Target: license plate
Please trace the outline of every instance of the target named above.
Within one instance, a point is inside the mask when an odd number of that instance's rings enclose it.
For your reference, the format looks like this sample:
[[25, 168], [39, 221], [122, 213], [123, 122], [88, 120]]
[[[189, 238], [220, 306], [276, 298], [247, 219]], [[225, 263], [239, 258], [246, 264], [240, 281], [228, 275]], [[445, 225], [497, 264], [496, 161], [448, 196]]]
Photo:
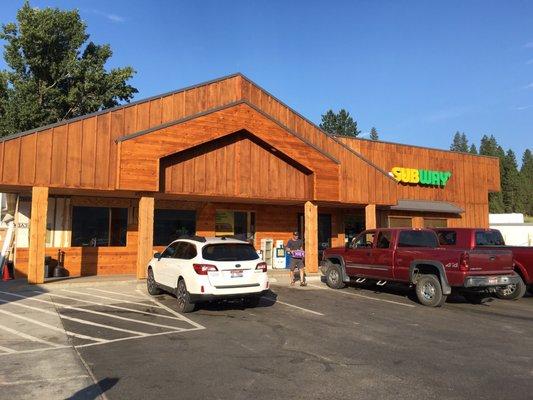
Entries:
[[496, 284], [498, 282], [498, 278], [489, 278], [489, 284]]
[[238, 278], [243, 277], [243, 271], [239, 270], [234, 270], [230, 271], [231, 273], [231, 278]]

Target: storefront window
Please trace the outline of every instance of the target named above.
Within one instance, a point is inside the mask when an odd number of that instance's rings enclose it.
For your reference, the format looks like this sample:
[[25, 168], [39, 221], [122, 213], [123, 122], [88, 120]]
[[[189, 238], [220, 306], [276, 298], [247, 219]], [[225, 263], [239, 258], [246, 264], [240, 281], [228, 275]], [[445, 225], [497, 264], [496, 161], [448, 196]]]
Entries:
[[408, 217], [389, 217], [389, 227], [392, 228], [396, 228], [407, 227], [411, 228], [412, 226], [412, 218]]
[[72, 246], [94, 247], [107, 246], [126, 246], [127, 221], [127, 208], [86, 207], [78, 206], [74, 206], [72, 214]]
[[363, 214], [353, 214], [345, 215], [344, 218], [345, 242], [349, 242], [365, 229], [365, 222]]
[[157, 246], [162, 246], [167, 245], [173, 241], [184, 235], [194, 235], [196, 232], [196, 212], [192, 210], [183, 210], [157, 209], [154, 212], [154, 240], [153, 244]]
[[242, 240], [255, 240], [255, 212], [224, 210], [217, 210], [215, 218], [215, 234], [217, 237], [226, 236], [233, 236]]
[[443, 228], [447, 227], [447, 220], [443, 218], [424, 218], [424, 227], [429, 228]]

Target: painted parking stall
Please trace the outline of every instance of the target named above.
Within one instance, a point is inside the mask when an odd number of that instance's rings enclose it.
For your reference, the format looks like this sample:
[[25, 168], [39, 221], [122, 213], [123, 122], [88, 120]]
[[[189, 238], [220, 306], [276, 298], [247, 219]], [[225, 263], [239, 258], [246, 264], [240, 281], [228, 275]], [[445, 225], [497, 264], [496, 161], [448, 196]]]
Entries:
[[[150, 298], [141, 291], [130, 287], [125, 294], [124, 289], [113, 287], [111, 288], [82, 288], [70, 289], [66, 288], [49, 292], [34, 291], [17, 293], [0, 291], [0, 316], [5, 316], [5, 322], [0, 327], [0, 356], [8, 354], [46, 351], [73, 346], [77, 348], [102, 345], [119, 341], [134, 340], [164, 335], [177, 334], [204, 329], [204, 327], [159, 302], [156, 298]], [[64, 333], [68, 339], [64, 340]]]

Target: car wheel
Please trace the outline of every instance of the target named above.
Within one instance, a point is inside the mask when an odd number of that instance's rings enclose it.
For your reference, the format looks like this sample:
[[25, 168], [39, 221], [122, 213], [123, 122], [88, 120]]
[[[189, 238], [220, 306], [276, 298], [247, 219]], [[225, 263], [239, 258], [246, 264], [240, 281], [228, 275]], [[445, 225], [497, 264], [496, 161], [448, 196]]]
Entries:
[[176, 291], [176, 295], [178, 306], [179, 311], [183, 313], [188, 313], [194, 311], [195, 307], [195, 303], [191, 303], [189, 293], [187, 290], [185, 282], [183, 279], [179, 279]]
[[330, 288], [339, 289], [343, 288], [345, 285], [342, 279], [341, 268], [338, 264], [330, 264], [326, 274], [326, 282], [327, 284]]
[[521, 277], [519, 277], [518, 283], [508, 285], [502, 288], [497, 289], [496, 294], [498, 298], [506, 300], [517, 300], [523, 297], [526, 291], [526, 286]]
[[441, 285], [439, 280], [437, 276], [428, 274], [426, 275], [422, 275], [418, 280], [416, 284], [416, 294], [419, 301], [422, 305], [433, 307], [438, 307], [442, 306], [445, 302], [447, 297], [443, 294]]
[[149, 268], [147, 274], [147, 278], [146, 282], [147, 286], [147, 290], [150, 295], [158, 295], [162, 293], [161, 289], [159, 289], [155, 280], [153, 272], [151, 268]]
[[260, 296], [252, 295], [254, 296], [248, 296], [244, 297], [243, 301], [246, 308], [254, 308], [258, 306], [259, 304], [261, 299]]

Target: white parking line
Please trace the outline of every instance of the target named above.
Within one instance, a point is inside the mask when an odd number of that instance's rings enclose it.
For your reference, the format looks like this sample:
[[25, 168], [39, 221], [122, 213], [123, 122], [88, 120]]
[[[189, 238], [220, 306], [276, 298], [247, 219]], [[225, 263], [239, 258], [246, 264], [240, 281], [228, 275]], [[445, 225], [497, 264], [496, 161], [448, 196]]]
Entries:
[[360, 294], [356, 293], [353, 293], [341, 290], [337, 290], [318, 286], [312, 284], [308, 284], [308, 286], [310, 286], [323, 290], [327, 290], [332, 292], [341, 294], [354, 296], [363, 298], [371, 300], [389, 303], [399, 305], [406, 307], [415, 307], [415, 305], [398, 302], [390, 300], [377, 298]]
[[139, 300], [141, 300], [143, 297], [122, 293], [106, 290], [95, 288], [87, 288], [87, 289], [104, 293], [123, 296]]
[[[95, 326], [103, 328], [122, 332], [129, 333], [140, 336], [146, 336], [146, 333], [142, 332], [129, 330], [115, 327], [77, 318], [63, 315], [60, 315], [60, 318], [83, 324]], [[19, 302], [11, 302], [4, 300], [0, 299], [0, 303], [11, 304], [15, 306], [22, 307], [55, 316], [57, 315], [57, 313], [49, 310], [45, 310], [40, 308], [22, 304]]]
[[141, 294], [144, 297], [156, 303], [162, 308], [166, 310], [168, 312], [174, 315], [180, 319], [194, 326], [198, 329], [205, 329], [205, 327], [197, 323], [182, 315], [163, 304], [157, 300], [148, 296], [139, 290], [137, 288], [137, 292]]
[[37, 342], [51, 346], [56, 348], [65, 347], [62, 345], [58, 344], [45, 340], [29, 335], [23, 332], [18, 331], [5, 326], [0, 325], [0, 329], [8, 332], [15, 335], [22, 337], [31, 341]]
[[0, 346], [0, 351], [2, 351], [6, 353], [14, 353], [17, 351], [3, 346]]
[[159, 307], [159, 305], [154, 305], [126, 300], [100, 295], [77, 291], [65, 289], [62, 290], [65, 292], [67, 292], [79, 295], [90, 296], [102, 299], [110, 300], [115, 301], [122, 303], [132, 304], [144, 306]]
[[[123, 310], [135, 313], [147, 315], [151, 316], [176, 320], [176, 318], [172, 316], [163, 315], [147, 312], [142, 311], [114, 305], [82, 299], [74, 297], [61, 295], [55, 293], [49, 292], [47, 294], [53, 297], [57, 297], [91, 304], [96, 305], [117, 309]], [[35, 291], [35, 292], [43, 294], [45, 292]], [[148, 306], [150, 305], [145, 305]]]
[[70, 336], [76, 337], [82, 339], [98, 342], [107, 342], [107, 340], [100, 338], [88, 336], [64, 330], [64, 329], [35, 320], [4, 310], [0, 309], [0, 313], [1, 313], [33, 323], [47, 328], [53, 330], [65, 333]]
[[298, 306], [291, 304], [275, 299], [265, 296], [263, 296], [260, 298], [268, 300], [272, 302], [281, 304], [290, 307], [306, 312], [316, 315], [320, 316], [324, 316], [324, 314], [319, 312], [308, 309]]
[[131, 318], [124, 317], [93, 310], [67, 305], [51, 301], [41, 299], [34, 297], [24, 296], [12, 293], [0, 291], [0, 293], [25, 299], [39, 302], [53, 305], [60, 308], [69, 309], [83, 312], [117, 319], [141, 324], [164, 328], [173, 329], [178, 331], [182, 330], [182, 328], [145, 321], [138, 320]]

